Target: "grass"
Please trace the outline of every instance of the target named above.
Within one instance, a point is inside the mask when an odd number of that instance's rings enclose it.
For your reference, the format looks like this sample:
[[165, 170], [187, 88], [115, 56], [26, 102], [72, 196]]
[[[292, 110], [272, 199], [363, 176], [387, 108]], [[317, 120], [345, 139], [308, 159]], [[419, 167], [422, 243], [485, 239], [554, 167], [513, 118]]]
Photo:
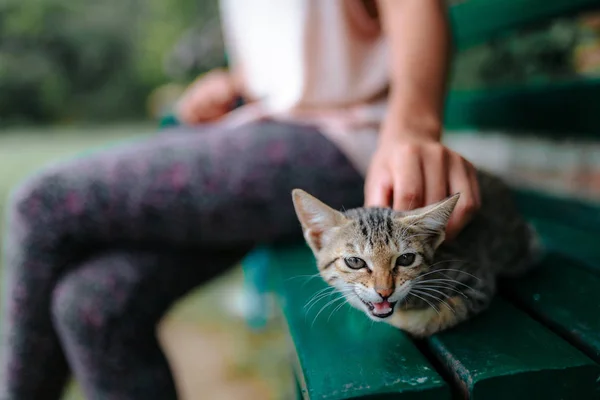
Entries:
[[[29, 175], [49, 163], [76, 155], [79, 153], [120, 141], [137, 138], [152, 132], [152, 125], [131, 125], [83, 127], [22, 129], [0, 131], [0, 209], [5, 210], [7, 198], [12, 188]], [[4, 226], [5, 213], [1, 212], [0, 223]]]
[[120, 125], [122, 126], [90, 127], [46, 128], [28, 129], [19, 129], [0, 131], [0, 205], [4, 207], [7, 195], [10, 189], [21, 180], [47, 163], [71, 156], [90, 149], [126, 139], [140, 137], [151, 132], [152, 127], [148, 125]]
[[[8, 196], [11, 190], [22, 180], [48, 163], [74, 156], [82, 152], [124, 140], [139, 138], [152, 132], [152, 125], [131, 125], [80, 127], [52, 128], [17, 129], [0, 131], [0, 209], [5, 210]], [[4, 226], [5, 213], [0, 214], [0, 225]], [[5, 230], [0, 230], [0, 240], [2, 234]]]

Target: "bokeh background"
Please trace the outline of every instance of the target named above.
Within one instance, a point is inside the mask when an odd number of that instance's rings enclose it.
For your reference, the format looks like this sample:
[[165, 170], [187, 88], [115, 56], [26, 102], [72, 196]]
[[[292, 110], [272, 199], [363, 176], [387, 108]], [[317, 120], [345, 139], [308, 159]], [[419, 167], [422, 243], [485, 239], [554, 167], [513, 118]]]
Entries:
[[[169, 113], [173, 103], [190, 81], [209, 69], [226, 65], [218, 16], [217, 0], [5, 0], [0, 3], [0, 207], [4, 208], [5, 199], [11, 187], [25, 176], [48, 162], [115, 141], [154, 133], [161, 117]], [[188, 296], [168, 315], [159, 329], [162, 340], [171, 360], [185, 399], [291, 399], [293, 379], [287, 362], [291, 353], [282, 324], [276, 313], [264, 331], [252, 331], [243, 320], [242, 273], [234, 267], [229, 274]], [[475, 89], [528, 82], [550, 82], [600, 78], [600, 11], [524, 29], [488, 44], [472, 48], [457, 55], [451, 79], [453, 88]], [[490, 132], [484, 136], [471, 132], [456, 132], [447, 136], [447, 142], [477, 164], [500, 173], [517, 184], [590, 200], [600, 200], [600, 143], [567, 137], [549, 140], [532, 133]], [[71, 399], [81, 399], [74, 386], [67, 396]]]

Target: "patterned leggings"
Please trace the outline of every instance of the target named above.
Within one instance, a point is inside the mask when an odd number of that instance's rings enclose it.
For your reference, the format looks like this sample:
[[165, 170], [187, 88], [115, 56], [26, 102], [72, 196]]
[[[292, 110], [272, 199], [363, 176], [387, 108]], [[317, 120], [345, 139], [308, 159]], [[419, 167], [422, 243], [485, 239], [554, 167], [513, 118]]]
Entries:
[[295, 187], [303, 188], [336, 207], [353, 207], [362, 204], [363, 180], [340, 151], [314, 128], [266, 121], [231, 130], [213, 128], [199, 133], [179, 128], [141, 141], [48, 167], [16, 190], [11, 199], [6, 240], [5, 315], [0, 371], [0, 400], [28, 400], [59, 399], [70, 372], [77, 378], [89, 400], [176, 399], [174, 383], [166, 359], [159, 346], [155, 332], [157, 322], [175, 301], [195, 287], [227, 269], [259, 242], [274, 242], [300, 239], [300, 229], [293, 210], [290, 192]]

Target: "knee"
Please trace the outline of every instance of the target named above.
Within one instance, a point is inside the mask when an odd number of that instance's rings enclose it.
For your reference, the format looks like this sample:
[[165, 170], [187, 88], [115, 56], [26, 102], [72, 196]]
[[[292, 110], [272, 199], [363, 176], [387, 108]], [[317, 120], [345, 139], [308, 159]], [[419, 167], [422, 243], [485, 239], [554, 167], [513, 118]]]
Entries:
[[99, 282], [95, 283], [92, 276], [86, 276], [85, 270], [71, 272], [61, 279], [53, 291], [51, 298], [51, 316], [57, 331], [62, 335], [84, 339], [89, 339], [105, 331], [110, 321], [114, 320], [114, 299], [106, 291]]
[[47, 215], [49, 210], [56, 205], [57, 200], [65, 187], [64, 179], [57, 173], [46, 170], [30, 177], [21, 182], [17, 187], [12, 190], [9, 196], [8, 207], [9, 217], [16, 218], [20, 220], [35, 220], [37, 224], [45, 222], [44, 215]]

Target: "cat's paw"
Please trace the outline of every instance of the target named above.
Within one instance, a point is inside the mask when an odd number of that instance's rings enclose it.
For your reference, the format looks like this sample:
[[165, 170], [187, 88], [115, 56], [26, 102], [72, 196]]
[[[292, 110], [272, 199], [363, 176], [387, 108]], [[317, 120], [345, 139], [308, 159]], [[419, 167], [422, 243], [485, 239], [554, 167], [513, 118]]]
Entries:
[[463, 297], [459, 296], [455, 296], [445, 300], [446, 304], [438, 303], [435, 308], [431, 307], [415, 310], [402, 310], [398, 309], [389, 319], [390, 324], [405, 331], [411, 335], [420, 338], [427, 337], [444, 330], [450, 328], [463, 321], [467, 318], [467, 308]]

